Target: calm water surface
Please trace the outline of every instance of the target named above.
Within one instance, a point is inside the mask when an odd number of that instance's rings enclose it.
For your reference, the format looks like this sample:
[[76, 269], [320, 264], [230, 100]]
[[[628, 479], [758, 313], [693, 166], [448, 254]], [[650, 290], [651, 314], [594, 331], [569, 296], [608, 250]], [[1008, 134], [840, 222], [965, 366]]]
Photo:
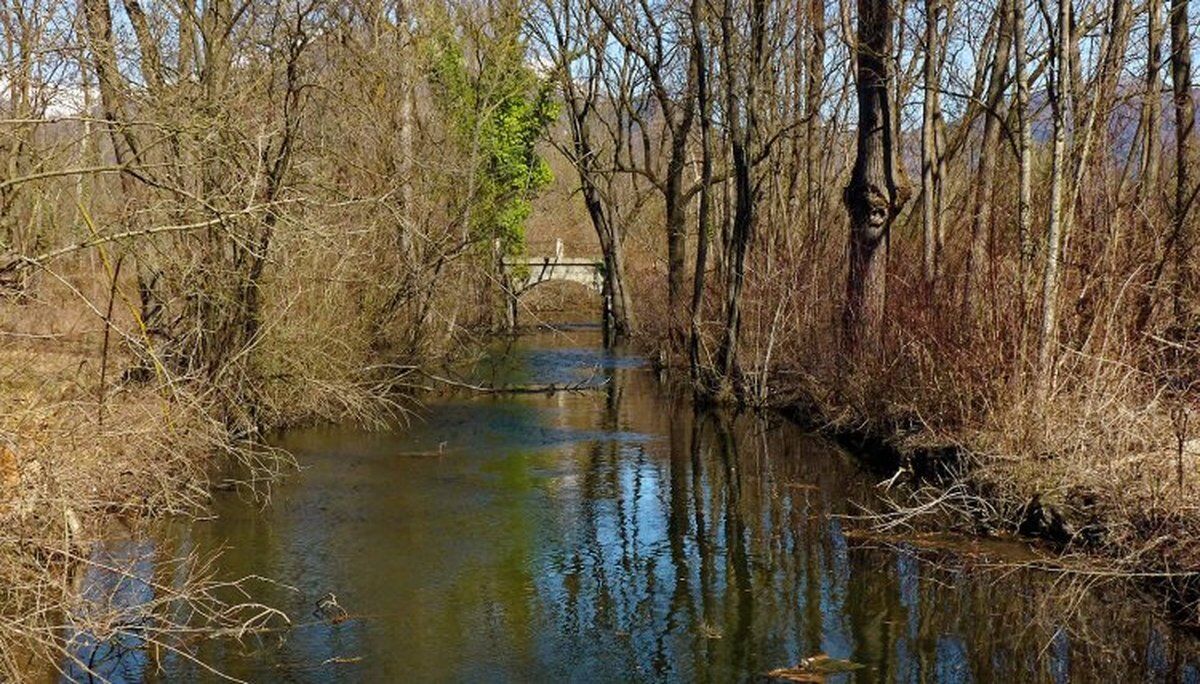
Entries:
[[[295, 625], [283, 633], [237, 645], [206, 641], [198, 655], [221, 671], [252, 682], [740, 681], [821, 652], [862, 664], [861, 670], [828, 678], [830, 682], [1200, 682], [1196, 642], [1157, 620], [1153, 602], [1115, 587], [1083, 588], [1045, 574], [990, 570], [977, 549], [933, 558], [906, 543], [880, 544], [853, 533], [858, 504], [871, 505], [880, 476], [829, 443], [780, 420], [699, 412], [664, 388], [638, 357], [602, 351], [594, 331], [524, 337], [475, 371], [481, 379], [536, 383], [608, 380], [601, 390], [572, 394], [465, 397], [431, 403], [410, 428], [381, 433], [326, 428], [287, 434], [282, 443], [297, 454], [304, 471], [280, 488], [267, 509], [232, 492], [218, 497], [215, 520], [172, 526], [146, 537], [116, 541], [97, 551], [97, 559], [142, 578], [171, 576], [162, 559], [221, 548], [219, 577], [261, 575], [280, 584], [253, 583], [254, 599], [284, 609]], [[214, 681], [214, 675], [178, 656], [116, 647], [79, 635], [76, 653], [112, 681]], [[148, 583], [92, 570], [83, 580], [88, 594], [141, 603], [155, 596]], [[332, 591], [351, 618], [335, 625], [314, 616], [315, 602]], [[87, 679], [66, 660], [67, 676]]]

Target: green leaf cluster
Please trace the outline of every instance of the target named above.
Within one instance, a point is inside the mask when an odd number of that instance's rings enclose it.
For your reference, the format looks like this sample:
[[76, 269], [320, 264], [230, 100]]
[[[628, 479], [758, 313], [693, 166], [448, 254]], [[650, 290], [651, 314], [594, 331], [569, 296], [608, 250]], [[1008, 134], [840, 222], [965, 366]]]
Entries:
[[525, 244], [524, 225], [531, 212], [531, 199], [552, 180], [551, 170], [536, 150], [538, 140], [560, 113], [550, 81], [539, 79], [527, 63], [528, 49], [521, 35], [522, 18], [515, 6], [496, 8], [501, 16], [488, 18], [486, 30], [473, 31], [469, 21], [449, 22], [433, 35], [430, 63], [431, 82], [436, 100], [450, 124], [452, 140], [471, 165], [470, 226], [474, 239], [490, 242], [499, 238], [506, 254], [521, 254]]

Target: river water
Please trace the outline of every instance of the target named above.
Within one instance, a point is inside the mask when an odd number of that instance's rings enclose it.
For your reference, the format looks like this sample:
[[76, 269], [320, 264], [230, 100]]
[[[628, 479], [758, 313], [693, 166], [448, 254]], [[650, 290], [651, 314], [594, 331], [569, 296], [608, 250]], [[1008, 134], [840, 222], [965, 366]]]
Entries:
[[[1122, 587], [992, 566], [1029, 556], [1021, 544], [871, 538], [853, 516], [874, 505], [880, 475], [837, 447], [780, 419], [696, 411], [683, 397], [672, 396], [638, 356], [602, 350], [595, 330], [521, 337], [474, 371], [480, 381], [604, 384], [597, 390], [575, 393], [467, 396], [429, 402], [409, 426], [388, 433], [326, 428], [288, 433], [281, 442], [298, 456], [303, 471], [278, 488], [266, 507], [235, 491], [217, 495], [214, 520], [172, 524], [105, 545], [94, 558], [126, 576], [93, 569], [83, 579], [85, 594], [134, 604], [156, 598], [148, 579], [170, 577], [169, 557], [223, 549], [215, 574], [230, 579], [254, 574], [274, 581], [249, 583], [252, 599], [284, 609], [293, 626], [240, 644], [205, 640], [195, 647], [200, 660], [233, 677], [256, 682], [740, 681], [821, 653], [863, 666], [827, 682], [1200, 682], [1200, 647], [1158, 618], [1154, 601]], [[216, 681], [215, 675], [181, 656], [77, 635], [72, 654], [110, 681]], [[332, 621], [313, 611], [318, 600], [332, 591], [348, 617]], [[87, 678], [68, 658], [51, 678]]]

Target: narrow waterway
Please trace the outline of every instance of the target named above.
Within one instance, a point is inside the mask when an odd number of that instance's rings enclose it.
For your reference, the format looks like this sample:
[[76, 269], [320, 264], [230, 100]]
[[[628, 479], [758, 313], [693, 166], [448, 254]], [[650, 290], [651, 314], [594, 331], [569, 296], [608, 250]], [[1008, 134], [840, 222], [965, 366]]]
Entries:
[[[683, 398], [672, 396], [639, 357], [601, 349], [595, 330], [524, 336], [475, 371], [481, 381], [568, 383], [587, 379], [603, 387], [579, 393], [468, 396], [433, 402], [406, 428], [387, 433], [327, 428], [289, 433], [282, 440], [304, 467], [264, 507], [235, 492], [218, 495], [214, 520], [168, 525], [153, 534], [113, 542], [96, 554], [108, 566], [129, 569], [130, 579], [92, 570], [83, 580], [89, 592], [132, 602], [148, 600], [154, 590], [136, 577], [160, 576], [166, 558], [224, 548], [216, 572], [220, 577], [263, 576], [277, 583], [253, 582], [254, 600], [285, 609], [293, 627], [240, 645], [218, 640], [198, 644], [199, 658], [222, 672], [252, 682], [739, 681], [822, 653], [863, 666], [828, 682], [992, 682], [1141, 681], [1200, 682], [1196, 643], [1157, 619], [1153, 601], [1115, 586], [1090, 586], [1042, 573], [989, 568], [992, 560], [1021, 558], [1022, 546], [989, 548], [962, 542], [952, 553], [926, 554], [904, 540], [888, 544], [854, 533], [853, 515], [874, 504], [879, 478], [842, 450], [777, 418], [698, 412]], [[81, 635], [74, 653], [111, 681], [213, 681], [216, 676], [178, 655], [107, 646]], [[349, 617], [331, 621], [313, 613], [318, 600], [332, 591]], [[83, 677], [66, 658], [66, 676]]]

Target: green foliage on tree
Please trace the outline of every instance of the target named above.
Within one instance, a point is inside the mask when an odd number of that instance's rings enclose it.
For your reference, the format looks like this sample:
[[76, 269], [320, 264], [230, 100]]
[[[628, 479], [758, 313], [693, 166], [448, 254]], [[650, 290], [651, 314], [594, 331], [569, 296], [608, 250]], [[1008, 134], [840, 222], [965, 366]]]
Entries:
[[[550, 82], [539, 79], [527, 63], [528, 49], [520, 33], [524, 18], [514, 4], [506, 3], [492, 10], [497, 16], [483, 17], [477, 26], [469, 18], [456, 22], [449, 22], [432, 36], [430, 60], [431, 81], [436, 99], [449, 121], [453, 140], [473, 166], [468, 170], [473, 181], [470, 220], [471, 236], [481, 241], [500, 240], [506, 255], [523, 253], [525, 243], [524, 223], [531, 213], [531, 198], [552, 180], [550, 169], [536, 151], [536, 142], [559, 113]], [[483, 25], [487, 30], [474, 30]]]

